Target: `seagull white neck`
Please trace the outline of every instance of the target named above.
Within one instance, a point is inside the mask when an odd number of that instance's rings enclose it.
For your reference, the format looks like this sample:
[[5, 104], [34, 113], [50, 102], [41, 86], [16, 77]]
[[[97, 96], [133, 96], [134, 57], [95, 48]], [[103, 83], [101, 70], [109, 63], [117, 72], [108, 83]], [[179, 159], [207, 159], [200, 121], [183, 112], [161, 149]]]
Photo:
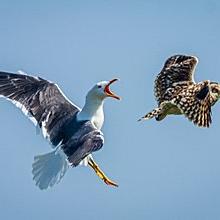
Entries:
[[93, 123], [96, 128], [100, 130], [102, 126], [104, 121], [104, 117], [103, 106], [104, 101], [103, 99], [99, 99], [91, 97], [92, 96], [88, 96], [87, 95], [85, 104], [82, 110], [78, 113], [77, 118], [79, 120], [89, 120]]

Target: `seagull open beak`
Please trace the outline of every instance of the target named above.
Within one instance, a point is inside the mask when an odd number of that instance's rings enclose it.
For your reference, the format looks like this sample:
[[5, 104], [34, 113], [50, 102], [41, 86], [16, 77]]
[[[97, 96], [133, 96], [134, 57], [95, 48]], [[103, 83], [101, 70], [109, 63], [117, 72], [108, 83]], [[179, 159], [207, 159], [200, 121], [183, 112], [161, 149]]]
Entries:
[[120, 100], [121, 98], [115, 94], [110, 90], [110, 85], [119, 80], [120, 79], [114, 79], [110, 80], [108, 84], [105, 86], [104, 91], [107, 96], [110, 97]]

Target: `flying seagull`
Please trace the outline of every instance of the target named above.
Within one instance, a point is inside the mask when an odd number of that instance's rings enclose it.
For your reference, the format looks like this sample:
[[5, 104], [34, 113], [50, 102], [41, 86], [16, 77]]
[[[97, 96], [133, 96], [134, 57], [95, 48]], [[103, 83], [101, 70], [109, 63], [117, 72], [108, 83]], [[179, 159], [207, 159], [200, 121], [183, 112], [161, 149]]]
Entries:
[[118, 185], [110, 180], [103, 172], [95, 162], [92, 157], [93, 152], [101, 149], [104, 142], [104, 137], [101, 130], [104, 120], [103, 106], [105, 98], [111, 97], [119, 100], [121, 98], [110, 90], [110, 85], [118, 79], [99, 82], [91, 88], [87, 94], [84, 107], [81, 109], [68, 100], [56, 84], [39, 77], [35, 77], [22, 73], [17, 73], [0, 72], [0, 96], [9, 100], [23, 111], [35, 125], [40, 127], [44, 136], [51, 144], [54, 149], [53, 151], [42, 155], [35, 156], [32, 168], [33, 178], [37, 186], [41, 189], [47, 189], [60, 181], [69, 167], [75, 167], [80, 164], [89, 165], [104, 182], [109, 185], [116, 186]]
[[158, 121], [162, 120], [168, 115], [180, 115], [182, 114], [195, 124], [200, 127], [209, 127], [212, 121], [211, 118], [211, 107], [217, 102], [220, 97], [220, 84], [218, 83], [207, 80], [197, 83], [194, 80], [194, 71], [198, 61], [197, 57], [193, 56], [181, 55], [173, 55], [166, 61], [162, 70], [158, 75], [155, 81], [155, 85], [154, 89], [155, 95], [158, 105], [154, 110], [148, 113], [139, 120], [146, 119], [150, 119], [154, 117]]

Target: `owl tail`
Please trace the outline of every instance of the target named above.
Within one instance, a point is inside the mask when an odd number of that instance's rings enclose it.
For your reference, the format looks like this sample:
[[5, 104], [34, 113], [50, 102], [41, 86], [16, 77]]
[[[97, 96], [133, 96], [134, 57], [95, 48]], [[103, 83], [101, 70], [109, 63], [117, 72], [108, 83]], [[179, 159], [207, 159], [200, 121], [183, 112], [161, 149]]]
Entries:
[[139, 119], [138, 121], [140, 121], [154, 118], [155, 117], [157, 121], [159, 118], [159, 117], [162, 113], [162, 108], [158, 107], [160, 108], [156, 108], [152, 110], [152, 111], [148, 113], [144, 116]]

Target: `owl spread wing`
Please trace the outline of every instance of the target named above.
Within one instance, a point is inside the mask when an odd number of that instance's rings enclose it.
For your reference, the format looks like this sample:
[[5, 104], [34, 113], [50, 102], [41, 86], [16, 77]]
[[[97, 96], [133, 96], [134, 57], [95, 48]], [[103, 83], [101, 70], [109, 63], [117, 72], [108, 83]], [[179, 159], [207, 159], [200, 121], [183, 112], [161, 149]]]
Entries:
[[166, 61], [162, 70], [158, 75], [155, 81], [155, 85], [154, 89], [155, 97], [159, 104], [164, 101], [164, 95], [167, 89], [171, 87], [174, 83], [179, 83], [188, 81], [189, 82], [194, 82], [193, 76], [195, 67], [198, 62], [198, 60], [196, 57], [192, 56], [179, 55], [175, 55], [171, 57]]
[[195, 85], [193, 85], [186, 90], [185, 88], [174, 100], [173, 98], [173, 102], [181, 111], [187, 118], [200, 127], [209, 127], [212, 121], [211, 118], [211, 111], [210, 92], [209, 83], [210, 82], [206, 81], [200, 84], [198, 84], [195, 88]]

